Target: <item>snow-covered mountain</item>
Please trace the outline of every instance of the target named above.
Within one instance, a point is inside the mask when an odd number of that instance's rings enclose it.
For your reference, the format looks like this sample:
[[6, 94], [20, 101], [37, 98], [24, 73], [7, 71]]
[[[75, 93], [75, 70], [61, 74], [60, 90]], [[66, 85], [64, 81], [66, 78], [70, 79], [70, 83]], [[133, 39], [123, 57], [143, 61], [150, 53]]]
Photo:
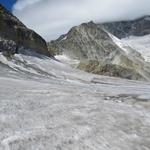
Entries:
[[150, 62], [150, 34], [143, 36], [132, 36], [121, 39], [121, 41], [122, 43], [131, 47], [136, 50], [142, 55], [145, 60], [145, 61]]
[[139, 18], [135, 20], [127, 21], [110, 22], [110, 23], [99, 24], [100, 27], [102, 27], [110, 33], [114, 35], [116, 37], [122, 41], [117, 40], [122, 44], [120, 45], [124, 45], [128, 46], [137, 51], [142, 55], [145, 60], [149, 62], [150, 60], [150, 51], [149, 53], [150, 47], [150, 16], [146, 16]]

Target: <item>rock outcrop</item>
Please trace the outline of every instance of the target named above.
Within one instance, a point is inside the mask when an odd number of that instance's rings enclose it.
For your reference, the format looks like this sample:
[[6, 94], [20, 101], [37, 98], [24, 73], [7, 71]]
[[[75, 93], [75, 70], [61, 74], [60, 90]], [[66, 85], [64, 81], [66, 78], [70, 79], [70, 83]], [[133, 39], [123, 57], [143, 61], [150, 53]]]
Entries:
[[[44, 39], [39, 35], [32, 30], [29, 29], [21, 22], [14, 16], [1, 5], [0, 6], [0, 43], [0, 51], [3, 51], [2, 47], [8, 50], [9, 52], [10, 48], [8, 49], [6, 48], [10, 46], [10, 43], [15, 42], [15, 44], [13, 44], [12, 50], [14, 53], [14, 49], [18, 49], [16, 48], [23, 47], [32, 50], [33, 50], [39, 53], [49, 56], [50, 54], [48, 51], [46, 43]], [[9, 46], [6, 46], [6, 40], [7, 42]], [[14, 45], [16, 45], [15, 48], [14, 47]]]
[[79, 69], [84, 70], [87, 72], [93, 73], [95, 74], [106, 75], [104, 76], [119, 77], [128, 79], [137, 80], [143, 80], [143, 79], [142, 75], [133, 69], [125, 67], [122, 67], [122, 66], [109, 63], [108, 64], [106, 63], [95, 60], [90, 60], [81, 62], [80, 63], [78, 67]]

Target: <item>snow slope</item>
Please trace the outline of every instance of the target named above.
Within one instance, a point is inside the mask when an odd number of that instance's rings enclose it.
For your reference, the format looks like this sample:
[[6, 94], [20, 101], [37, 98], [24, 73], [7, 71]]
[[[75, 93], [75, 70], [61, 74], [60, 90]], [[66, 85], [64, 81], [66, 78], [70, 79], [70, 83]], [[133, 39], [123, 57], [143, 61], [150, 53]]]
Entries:
[[121, 40], [124, 44], [128, 45], [142, 54], [142, 55], [145, 59], [146, 61], [150, 62], [150, 35], [146, 35], [146, 36], [137, 37], [135, 36], [131, 36], [127, 38], [125, 38]]
[[114, 42], [125, 52], [130, 55], [131, 53], [131, 48], [136, 51], [139, 52], [144, 59], [145, 61], [150, 62], [150, 35], [140, 36], [136, 37], [138, 36], [132, 36], [121, 39], [119, 39], [113, 35], [107, 32]]
[[89, 74], [79, 70], [74, 69], [67, 65], [58, 61], [55, 61], [47, 57], [38, 55], [37, 57], [26, 55], [18, 54], [11, 60], [7, 60], [4, 56], [0, 55], [0, 139], [0, 150], [82, 150], [150, 150], [150, 83], [125, 80], [126, 79], [113, 78]]

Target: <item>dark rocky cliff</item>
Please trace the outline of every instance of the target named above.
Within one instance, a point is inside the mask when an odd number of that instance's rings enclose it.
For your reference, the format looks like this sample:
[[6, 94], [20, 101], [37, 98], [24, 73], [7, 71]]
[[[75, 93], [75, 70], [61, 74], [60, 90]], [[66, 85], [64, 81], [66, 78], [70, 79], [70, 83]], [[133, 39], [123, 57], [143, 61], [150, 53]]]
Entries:
[[[42, 54], [47, 55], [49, 56], [50, 54], [48, 51], [46, 43], [44, 39], [39, 35], [32, 30], [29, 29], [21, 22], [14, 16], [1, 5], [0, 6], [0, 31], [1, 49], [0, 51], [7, 50], [5, 49], [9, 50], [11, 49], [7, 48], [7, 42], [10, 48], [10, 43], [13, 43], [13, 50], [23, 46], [25, 48], [30, 49]], [[2, 42], [3, 40], [4, 42], [4, 43]], [[16, 48], [15, 46], [16, 44]]]
[[122, 38], [124, 38], [130, 36], [143, 36], [149, 34], [150, 34], [150, 16], [145, 16], [134, 20], [128, 21], [123, 21], [113, 22], [101, 24], [98, 25], [101, 27], [102, 27], [112, 34], [121, 39]]

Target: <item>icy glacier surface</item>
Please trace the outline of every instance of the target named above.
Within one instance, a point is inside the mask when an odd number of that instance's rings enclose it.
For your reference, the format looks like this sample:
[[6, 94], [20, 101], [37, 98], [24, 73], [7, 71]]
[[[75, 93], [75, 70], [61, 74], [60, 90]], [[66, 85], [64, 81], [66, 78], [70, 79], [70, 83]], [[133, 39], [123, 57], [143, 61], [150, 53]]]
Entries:
[[11, 60], [6, 59], [3, 55], [0, 54], [0, 136], [0, 150], [150, 150], [150, 83], [146, 82], [131, 81], [123, 79], [106, 77], [90, 74], [71, 68], [70, 66], [59, 61], [55, 61], [49, 58], [42, 56], [37, 57], [18, 54]]

